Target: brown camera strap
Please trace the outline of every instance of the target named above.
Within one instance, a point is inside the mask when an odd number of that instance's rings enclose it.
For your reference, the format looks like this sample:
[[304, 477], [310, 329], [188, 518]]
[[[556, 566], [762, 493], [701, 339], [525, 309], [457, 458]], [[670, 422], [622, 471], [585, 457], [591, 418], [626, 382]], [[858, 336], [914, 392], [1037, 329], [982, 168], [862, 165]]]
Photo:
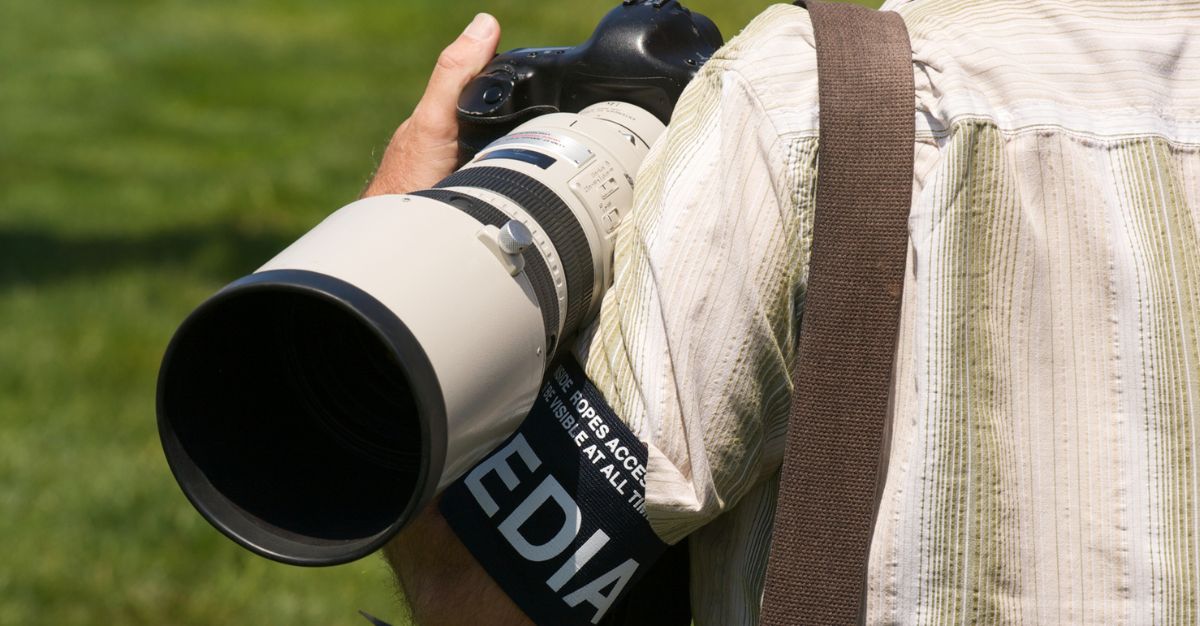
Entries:
[[885, 465], [888, 405], [898, 331], [908, 237], [907, 225], [912, 196], [915, 102], [910, 42], [904, 23], [896, 13], [870, 10], [857, 5], [806, 1], [815, 35], [820, 91], [819, 171], [810, 273], [794, 375], [794, 395], [762, 611], [762, 624], [853, 624], [862, 619], [868, 557]]

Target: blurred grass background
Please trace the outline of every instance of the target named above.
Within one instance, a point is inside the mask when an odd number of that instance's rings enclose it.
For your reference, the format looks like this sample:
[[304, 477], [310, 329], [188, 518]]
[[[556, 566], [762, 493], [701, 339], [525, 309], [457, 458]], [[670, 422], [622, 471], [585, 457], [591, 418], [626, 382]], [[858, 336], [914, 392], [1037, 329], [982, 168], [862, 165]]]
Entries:
[[[181, 496], [162, 458], [155, 427], [154, 386], [160, 356], [175, 326], [198, 302], [227, 282], [254, 269], [329, 212], [356, 198], [389, 136], [417, 100], [438, 52], [482, 9], [497, 15], [506, 29], [501, 48], [581, 43], [614, 0], [448, 2], [444, 0], [210, 0], [202, 3], [179, 0], [0, 0], [0, 624], [366, 624], [355, 613], [360, 608], [400, 626], [409, 620], [380, 557], [332, 569], [308, 570], [275, 564], [244, 552], [208, 526]], [[730, 38], [768, 3], [694, 0], [687, 5], [712, 17]]]

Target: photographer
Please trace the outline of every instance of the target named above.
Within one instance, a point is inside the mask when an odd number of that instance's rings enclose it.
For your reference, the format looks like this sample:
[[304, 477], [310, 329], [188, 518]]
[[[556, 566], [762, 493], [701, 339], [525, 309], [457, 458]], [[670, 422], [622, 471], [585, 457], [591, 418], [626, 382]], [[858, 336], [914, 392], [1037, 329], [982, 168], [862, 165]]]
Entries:
[[[892, 401], [893, 429], [865, 595], [868, 623], [953, 621], [1099, 623], [1194, 620], [1199, 613], [1200, 535], [1197, 422], [1200, 417], [1200, 108], [1200, 10], [1195, 3], [1162, 2], [1137, 6], [1007, 1], [975, 5], [943, 0], [891, 1], [885, 7], [903, 15], [912, 39], [918, 123], [909, 263]], [[789, 374], [806, 283], [817, 167], [817, 75], [809, 15], [798, 7], [770, 8], [704, 68], [678, 106], [670, 129], [640, 174], [636, 207], [618, 239], [616, 280], [594, 329], [577, 346], [579, 359], [616, 414], [650, 447], [645, 508], [656, 535], [671, 544], [691, 535], [692, 607], [698, 624], [757, 623], [791, 390]], [[478, 565], [432, 508], [387, 548], [421, 623], [522, 623], [525, 619]], [[443, 56], [420, 107], [398, 132], [368, 193], [402, 192], [430, 184], [454, 168], [454, 95], [493, 53], [499, 26], [483, 16]]]

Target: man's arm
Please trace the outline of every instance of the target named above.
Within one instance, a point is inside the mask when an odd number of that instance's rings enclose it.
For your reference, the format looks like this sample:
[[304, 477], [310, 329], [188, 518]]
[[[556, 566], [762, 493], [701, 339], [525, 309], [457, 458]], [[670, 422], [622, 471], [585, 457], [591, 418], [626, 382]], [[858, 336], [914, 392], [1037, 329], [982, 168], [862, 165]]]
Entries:
[[396, 574], [410, 605], [416, 624], [441, 626], [488, 624], [498, 626], [523, 626], [531, 623], [525, 615], [494, 582], [456, 536], [438, 510], [436, 502], [431, 505], [385, 547], [384, 554]]

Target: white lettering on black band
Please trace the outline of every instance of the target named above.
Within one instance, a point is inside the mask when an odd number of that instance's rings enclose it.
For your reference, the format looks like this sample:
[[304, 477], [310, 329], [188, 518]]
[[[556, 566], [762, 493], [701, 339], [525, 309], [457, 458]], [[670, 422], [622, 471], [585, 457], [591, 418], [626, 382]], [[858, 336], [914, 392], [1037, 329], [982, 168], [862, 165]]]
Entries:
[[645, 480], [647, 448], [613, 412], [570, 355], [554, 364], [529, 415], [516, 434], [443, 493], [441, 512], [462, 541], [493, 578], [530, 618], [540, 624], [597, 624], [668, 547], [654, 533], [645, 517]]

